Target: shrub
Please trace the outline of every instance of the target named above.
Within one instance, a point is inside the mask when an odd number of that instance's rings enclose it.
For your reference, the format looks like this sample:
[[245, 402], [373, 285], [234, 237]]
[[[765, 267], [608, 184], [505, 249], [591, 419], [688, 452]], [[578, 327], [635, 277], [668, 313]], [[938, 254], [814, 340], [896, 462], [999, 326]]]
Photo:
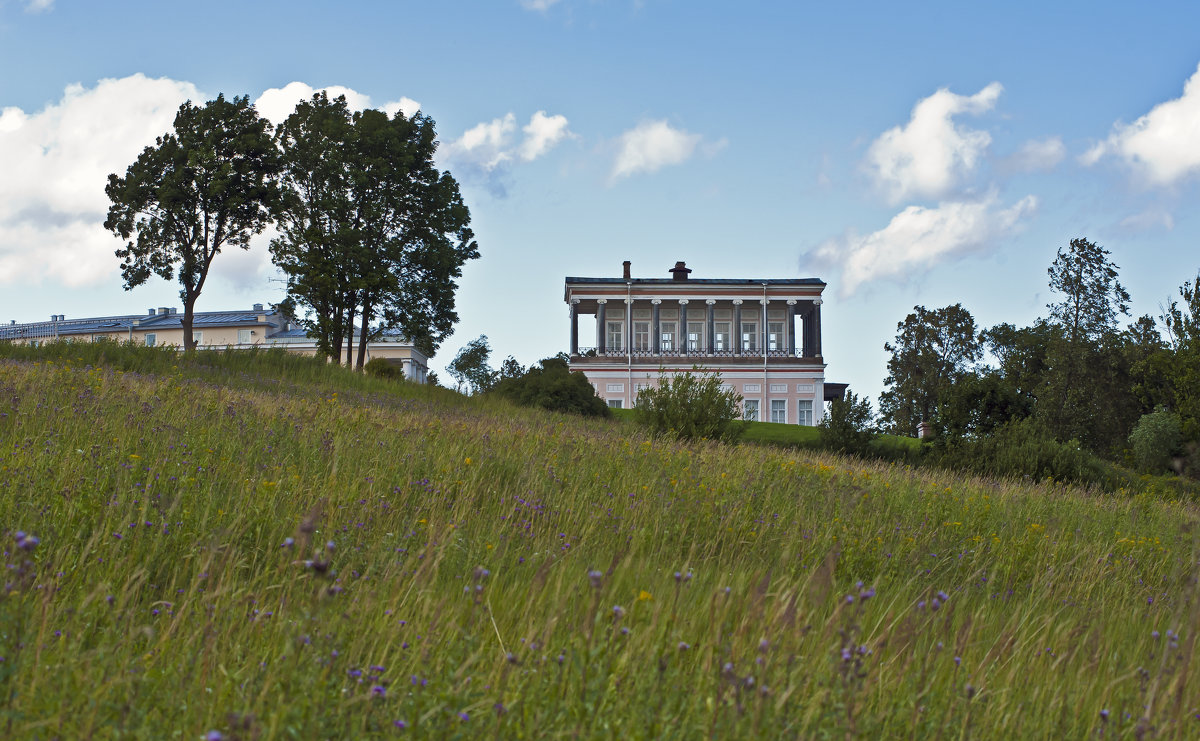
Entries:
[[571, 373], [566, 360], [558, 356], [542, 360], [540, 366], [533, 366], [521, 375], [504, 377], [496, 383], [491, 392], [525, 406], [534, 406], [553, 411], [572, 413], [587, 416], [610, 416], [610, 411], [604, 401], [597, 396], [595, 390], [582, 373]]
[[733, 441], [745, 427], [732, 423], [740, 417], [741, 396], [732, 390], [722, 388], [720, 374], [694, 367], [692, 371], [669, 376], [661, 374], [657, 388], [644, 389], [639, 394], [636, 406], [639, 422], [650, 429], [653, 433], [683, 439], [707, 439]]
[[383, 358], [373, 358], [364, 365], [364, 372], [375, 377], [389, 379], [403, 379], [403, 372], [402, 368]]
[[868, 397], [859, 398], [852, 392], [848, 392], [845, 399], [835, 399], [831, 404], [829, 415], [822, 419], [820, 423], [822, 446], [831, 451], [859, 455], [869, 455], [871, 442], [877, 434], [871, 404]]
[[1128, 439], [1132, 449], [1136, 467], [1143, 472], [1153, 474], [1161, 473], [1168, 470], [1173, 459], [1181, 453], [1182, 439], [1180, 416], [1159, 407], [1154, 412], [1142, 416]]

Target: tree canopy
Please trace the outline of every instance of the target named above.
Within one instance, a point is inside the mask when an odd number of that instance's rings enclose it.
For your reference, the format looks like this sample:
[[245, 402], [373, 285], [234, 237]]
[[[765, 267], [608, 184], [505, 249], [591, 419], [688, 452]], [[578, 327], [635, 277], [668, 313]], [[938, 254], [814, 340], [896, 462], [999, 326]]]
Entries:
[[270, 123], [260, 118], [245, 96], [227, 100], [220, 95], [203, 106], [194, 106], [190, 100], [181, 105], [174, 120], [173, 131], [157, 138], [155, 146], [146, 147], [122, 177], [111, 173], [105, 190], [111, 203], [104, 225], [127, 243], [117, 250], [126, 291], [157, 275], [167, 280], [177, 277], [181, 287], [183, 338], [185, 351], [195, 347], [192, 329], [195, 303], [203, 290], [212, 262], [225, 246], [248, 248], [251, 237], [264, 231], [279, 200], [275, 181], [280, 161], [270, 136]]
[[352, 347], [355, 322], [359, 321], [357, 364], [362, 365], [373, 322], [397, 328], [422, 351], [431, 356], [458, 319], [454, 309], [456, 282], [465, 261], [480, 256], [469, 225], [470, 217], [454, 178], [433, 165], [437, 142], [433, 119], [418, 113], [408, 118], [400, 111], [391, 117], [372, 109], [351, 113], [343, 97], [330, 100], [322, 91], [303, 103], [281, 126], [277, 138], [285, 166], [286, 205], [280, 217], [280, 236], [271, 243], [274, 259], [288, 277], [289, 294], [312, 313], [305, 323], [323, 351], [337, 358], [345, 341], [347, 362], [354, 360]]
[[894, 343], [885, 343], [885, 350], [892, 353], [885, 382], [887, 389], [879, 397], [881, 416], [890, 429], [899, 434], [914, 436], [921, 421], [933, 422], [942, 416], [942, 409], [955, 383], [982, 356], [982, 344], [977, 334], [973, 317], [960, 303], [931, 311], [919, 305], [898, 326]]

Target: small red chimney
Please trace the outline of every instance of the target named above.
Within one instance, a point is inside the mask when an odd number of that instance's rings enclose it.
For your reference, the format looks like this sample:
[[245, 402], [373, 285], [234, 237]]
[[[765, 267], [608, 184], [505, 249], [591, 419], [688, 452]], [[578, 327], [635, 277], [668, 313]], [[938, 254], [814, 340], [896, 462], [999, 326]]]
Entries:
[[627, 280], [631, 279], [631, 261], [627, 260], [623, 262], [623, 279]]
[[688, 278], [688, 274], [692, 272], [692, 270], [686, 267], [684, 261], [678, 261], [670, 271], [674, 281], [686, 281]]

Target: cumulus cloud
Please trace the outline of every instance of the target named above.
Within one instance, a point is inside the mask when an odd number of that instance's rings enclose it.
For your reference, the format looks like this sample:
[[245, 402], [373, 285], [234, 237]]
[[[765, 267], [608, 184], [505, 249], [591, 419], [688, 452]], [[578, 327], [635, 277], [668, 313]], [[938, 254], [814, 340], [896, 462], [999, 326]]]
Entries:
[[564, 138], [572, 135], [568, 128], [568, 119], [562, 115], [548, 116], [545, 111], [538, 111], [533, 116], [528, 124], [523, 127], [525, 138], [518, 150], [520, 158], [525, 161], [531, 161], [545, 153], [556, 145]]
[[969, 253], [985, 251], [1018, 228], [1022, 220], [1036, 210], [1037, 200], [1030, 194], [1007, 208], [998, 208], [998, 199], [993, 193], [981, 200], [972, 202], [945, 202], [934, 208], [909, 206], [895, 216], [885, 228], [864, 236], [851, 232], [841, 238], [828, 240], [807, 256], [819, 266], [837, 268], [841, 271], [841, 294], [848, 297], [863, 284], [876, 279], [903, 276], [925, 271], [943, 261]]
[[123, 78], [100, 80], [94, 88], [69, 85], [59, 101], [32, 113], [11, 106], [0, 111], [0, 193], [0, 284], [55, 282], [76, 287], [115, 279], [119, 265], [113, 253], [120, 243], [102, 226], [109, 204], [104, 189], [109, 173], [123, 173], [145, 146], [170, 129], [178, 107], [184, 100], [201, 98], [193, 84], [163, 78], [154, 80], [139, 74]]
[[639, 173], [652, 173], [666, 166], [680, 164], [692, 157], [702, 140], [702, 136], [679, 129], [672, 128], [666, 120], [645, 121], [633, 129], [623, 133], [620, 138], [620, 147], [611, 175], [613, 181]]
[[514, 162], [530, 162], [544, 155], [566, 138], [574, 138], [575, 134], [570, 131], [568, 119], [562, 115], [549, 115], [544, 111], [537, 111], [521, 129], [523, 135], [520, 141], [516, 140], [516, 116], [510, 112], [502, 117], [477, 124], [443, 147], [442, 156], [452, 168], [456, 177], [482, 182], [497, 196], [503, 197], [506, 192], [505, 181]]
[[915, 197], [941, 197], [950, 192], [963, 176], [973, 171], [992, 140], [988, 133], [956, 125], [954, 117], [964, 114], [978, 115], [992, 109], [1003, 89], [1001, 83], [993, 82], [972, 96], [957, 95], [944, 88], [919, 101], [913, 109], [908, 123], [886, 131], [870, 145], [863, 165], [889, 200], [895, 203]]
[[[328, 86], [321, 88], [315, 88], [303, 82], [294, 81], [281, 88], [271, 88], [265, 91], [254, 101], [254, 105], [259, 114], [276, 125], [280, 124], [292, 113], [299, 102], [311, 99], [316, 92], [323, 91], [332, 99], [344, 95], [350, 110], [361, 110], [373, 107], [369, 96], [344, 86]], [[420, 103], [402, 96], [399, 100], [387, 102], [378, 107], [389, 116], [393, 116], [397, 111], [402, 111], [407, 116], [411, 116], [421, 108]]]
[[1003, 163], [1004, 168], [1011, 172], [1026, 172], [1047, 171], [1053, 169], [1065, 157], [1066, 149], [1060, 137], [1051, 137], [1041, 140], [1030, 140], [1026, 142], [1014, 153], [1005, 159]]
[[1097, 144], [1079, 159], [1085, 164], [1091, 166], [1107, 155], [1119, 158], [1152, 185], [1170, 186], [1200, 172], [1200, 64], [1197, 70], [1185, 83], [1182, 96], [1159, 104], [1128, 126], [1117, 122], [1109, 138]]

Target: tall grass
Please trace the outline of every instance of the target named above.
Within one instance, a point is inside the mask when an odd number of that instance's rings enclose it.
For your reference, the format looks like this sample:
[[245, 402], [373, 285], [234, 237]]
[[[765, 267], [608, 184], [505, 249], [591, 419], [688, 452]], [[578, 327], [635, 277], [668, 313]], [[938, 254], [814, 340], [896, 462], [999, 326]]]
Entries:
[[1100, 496], [1067, 487], [992, 481], [751, 445], [664, 444], [617, 423], [584, 421], [367, 378], [328, 366], [292, 366], [277, 356], [162, 356], [140, 369], [116, 350], [102, 359], [54, 350], [38, 358], [0, 360], [0, 528], [7, 581], [0, 595], [0, 736], [16, 738], [199, 738], [215, 730], [226, 738], [507, 737], [616, 737], [1195, 738], [1200, 732], [1196, 506], [1156, 496]]

